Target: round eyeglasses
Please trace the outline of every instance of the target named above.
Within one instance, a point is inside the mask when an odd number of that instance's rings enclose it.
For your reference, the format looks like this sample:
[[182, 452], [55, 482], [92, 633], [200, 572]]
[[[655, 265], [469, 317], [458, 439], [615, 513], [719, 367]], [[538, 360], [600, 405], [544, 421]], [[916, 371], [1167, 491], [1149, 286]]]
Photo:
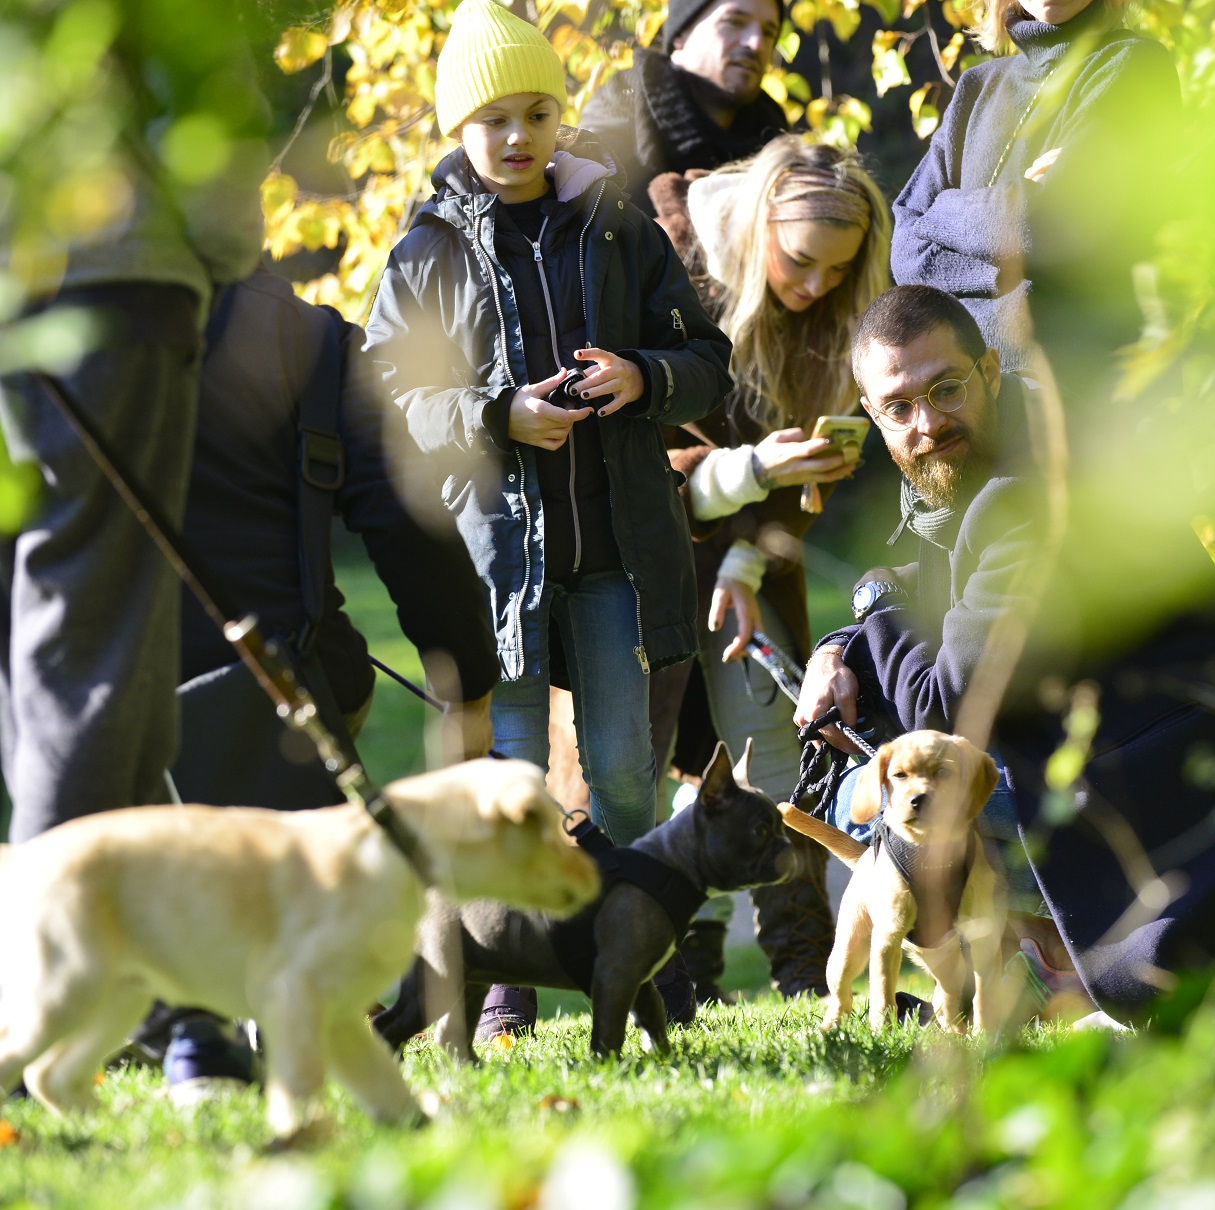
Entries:
[[962, 379], [948, 378], [935, 383], [925, 395], [891, 400], [881, 405], [870, 405], [870, 410], [880, 425], [891, 430], [907, 429], [915, 422], [919, 401], [923, 400], [936, 411], [944, 414], [953, 413], [961, 408], [967, 397], [967, 383], [983, 357], [979, 356], [972, 365], [970, 372]]

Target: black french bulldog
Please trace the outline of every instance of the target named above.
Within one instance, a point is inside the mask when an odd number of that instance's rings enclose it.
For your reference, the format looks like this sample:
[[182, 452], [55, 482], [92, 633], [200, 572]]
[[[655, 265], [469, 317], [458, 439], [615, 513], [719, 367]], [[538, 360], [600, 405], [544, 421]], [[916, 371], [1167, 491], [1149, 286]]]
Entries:
[[587, 848], [600, 864], [605, 887], [598, 900], [568, 922], [482, 900], [456, 908], [433, 896], [418, 933], [418, 960], [400, 984], [397, 1004], [373, 1017], [373, 1026], [391, 1044], [397, 1047], [437, 1020], [436, 1040], [464, 1059], [471, 1058], [467, 1023], [476, 1021], [490, 983], [580, 989], [592, 1000], [592, 1049], [598, 1056], [618, 1053], [623, 1045], [629, 1009], [658, 1052], [669, 1052], [664, 1004], [651, 976], [670, 958], [705, 896], [783, 881], [799, 872], [800, 858], [771, 799], [747, 784], [750, 741], [736, 770], [723, 743], [717, 746], [693, 805], [625, 848], [613, 849], [601, 833], [602, 849]]

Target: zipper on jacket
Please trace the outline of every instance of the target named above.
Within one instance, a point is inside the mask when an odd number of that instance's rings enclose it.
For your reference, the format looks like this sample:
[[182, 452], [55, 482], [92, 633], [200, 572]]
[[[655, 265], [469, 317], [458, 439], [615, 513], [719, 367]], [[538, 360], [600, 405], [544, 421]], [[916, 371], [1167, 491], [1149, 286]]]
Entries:
[[[520, 669], [525, 667], [522, 614], [524, 601], [530, 582], [531, 561], [530, 556], [530, 539], [532, 528], [532, 515], [526, 492], [525, 466], [520, 449], [516, 446], [516, 457], [519, 469], [520, 481], [519, 490], [525, 516], [525, 528], [523, 548], [524, 566], [523, 582], [515, 601], [516, 623], [516, 648]], [[481, 226], [484, 216], [478, 215], [474, 223], [473, 246], [487, 274], [499, 321], [501, 338], [502, 364], [510, 386], [517, 386], [516, 380], [510, 367], [505, 316], [499, 293], [496, 274], [481, 241]]]
[[671, 309], [671, 315], [674, 330], [678, 332], [686, 332], [686, 327], [680, 309], [676, 307]]
[[642, 624], [641, 599], [635, 584], [633, 574], [625, 568], [625, 573], [635, 594], [636, 604], [636, 618], [638, 638], [638, 644], [633, 650], [644, 675], [650, 675], [650, 666], [647, 653], [645, 649]]
[[[586, 237], [606, 189], [606, 181], [600, 183], [599, 191], [580, 236], [579, 245], [579, 264], [582, 295], [584, 320], [588, 325], [588, 336], [592, 335], [589, 330], [589, 320], [588, 316], [585, 263], [585, 247]], [[587, 347], [592, 347], [589, 343]]]
[[[549, 324], [550, 339], [555, 367], [558, 371], [563, 370], [558, 343], [554, 310], [544, 268], [544, 260], [541, 248], [541, 241], [549, 219], [546, 215], [536, 241], [532, 242], [534, 259], [536, 263]], [[572, 426], [567, 438], [569, 458], [569, 479], [568, 483], [574, 538], [573, 574], [577, 574], [580, 568], [582, 549], [582, 539], [579, 513], [576, 498], [576, 467], [574, 430]]]

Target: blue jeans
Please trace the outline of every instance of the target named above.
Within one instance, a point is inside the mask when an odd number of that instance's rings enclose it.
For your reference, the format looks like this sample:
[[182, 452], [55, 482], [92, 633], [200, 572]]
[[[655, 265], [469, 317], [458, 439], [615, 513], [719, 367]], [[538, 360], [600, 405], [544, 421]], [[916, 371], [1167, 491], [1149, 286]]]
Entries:
[[[999, 778], [992, 794], [977, 820], [980, 834], [992, 841], [1003, 860], [1008, 880], [1011, 906], [1019, 910], [1035, 911], [1041, 900], [1041, 892], [1028, 865], [1019, 835], [1014, 798], [1000, 754], [993, 750], [991, 754], [997, 763]], [[863, 825], [852, 822], [850, 811], [852, 799], [863, 764], [850, 767], [843, 776], [836, 796], [827, 813], [827, 821], [863, 843], [869, 844], [877, 818]], [[883, 808], [888, 799], [883, 788]]]
[[625, 845], [653, 828], [656, 814], [656, 770], [650, 735], [648, 681], [633, 652], [638, 642], [636, 593], [622, 571], [586, 574], [573, 590], [546, 583], [541, 596], [538, 620], [542, 637], [542, 668], [539, 675], [501, 683], [493, 692], [492, 713], [496, 750], [507, 756], [527, 760], [547, 770], [549, 751], [549, 624], [556, 624], [570, 677], [576, 731], [583, 776], [589, 788], [592, 818], [617, 845]]

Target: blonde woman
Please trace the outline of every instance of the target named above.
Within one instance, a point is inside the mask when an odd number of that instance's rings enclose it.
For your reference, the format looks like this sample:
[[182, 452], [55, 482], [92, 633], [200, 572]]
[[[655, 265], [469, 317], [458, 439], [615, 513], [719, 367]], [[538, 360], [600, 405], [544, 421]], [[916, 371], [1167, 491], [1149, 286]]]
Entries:
[[[856, 317], [888, 284], [890, 217], [881, 193], [854, 155], [788, 135], [774, 140], [753, 157], [692, 180], [673, 174], [658, 177], [649, 188], [658, 218], [686, 263], [708, 309], [733, 342], [734, 391], [725, 404], [699, 423], [666, 430], [670, 461], [688, 478], [683, 490], [696, 544], [701, 652], [698, 675], [685, 669], [660, 674], [651, 685], [651, 714], [658, 765], [697, 775], [713, 738], [724, 738], [736, 755], [752, 739], [751, 781], [777, 799], [797, 781], [799, 748], [788, 702], [740, 659], [753, 630], [761, 629], [800, 663], [810, 654], [802, 537], [832, 485], [854, 473], [855, 463], [810, 436], [817, 417], [852, 413], [859, 407], [850, 369], [850, 339]], [[787, 995], [821, 988], [832, 927], [821, 876], [755, 892], [760, 935], [777, 987]], [[724, 923], [695, 921], [684, 950], [703, 999], [715, 995]]]

